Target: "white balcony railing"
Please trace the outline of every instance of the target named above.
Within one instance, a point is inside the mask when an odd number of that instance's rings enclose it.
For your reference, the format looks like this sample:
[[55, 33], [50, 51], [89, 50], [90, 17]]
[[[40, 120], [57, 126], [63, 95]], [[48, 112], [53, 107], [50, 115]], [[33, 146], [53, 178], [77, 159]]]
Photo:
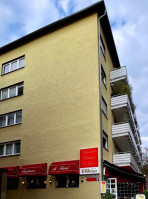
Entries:
[[114, 164], [120, 167], [125, 167], [130, 166], [135, 172], [139, 172], [140, 174], [140, 170], [137, 164], [131, 154], [132, 153], [120, 153], [122, 154], [117, 154], [113, 155], [113, 164]]
[[110, 70], [110, 83], [113, 83], [120, 80], [127, 79], [127, 74], [126, 67], [120, 67], [122, 68], [112, 70], [111, 72]]
[[129, 123], [119, 123], [121, 124], [116, 124], [112, 126], [112, 137], [114, 140], [120, 147], [122, 151], [132, 151], [133, 154], [135, 154], [135, 156], [138, 156], [138, 160], [142, 159], [141, 158], [140, 154], [140, 150], [139, 150], [135, 141], [135, 139]]
[[[138, 136], [136, 127], [133, 113], [132, 112], [130, 104], [128, 97], [128, 95], [124, 94], [126, 95], [114, 96], [111, 98], [111, 110], [113, 110], [115, 116], [118, 123], [122, 122], [129, 121], [132, 126], [134, 136], [137, 144], [139, 144], [139, 136]], [[121, 108], [122, 108], [122, 110], [118, 110]]]

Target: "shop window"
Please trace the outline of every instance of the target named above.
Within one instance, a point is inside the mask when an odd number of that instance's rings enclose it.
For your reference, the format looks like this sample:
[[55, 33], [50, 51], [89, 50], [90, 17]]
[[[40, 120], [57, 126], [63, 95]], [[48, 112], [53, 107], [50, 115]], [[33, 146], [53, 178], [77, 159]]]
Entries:
[[46, 188], [47, 177], [45, 176], [27, 176], [26, 179], [27, 177], [27, 181], [26, 188], [29, 189], [42, 189]]
[[24, 87], [23, 83], [19, 83], [21, 84], [16, 84], [12, 86], [11, 86], [1, 89], [1, 100], [3, 100], [18, 96], [23, 95], [23, 87]]
[[25, 67], [25, 57], [24, 56], [19, 58], [18, 58], [12, 61], [6, 63], [2, 65], [2, 75], [6, 74], [19, 69]]
[[7, 189], [9, 190], [18, 189], [19, 179], [20, 178], [12, 178], [8, 177], [7, 180]]
[[61, 175], [56, 175], [56, 187], [58, 188], [62, 188], [75, 187], [79, 187], [79, 175], [77, 174], [59, 174]]
[[17, 124], [20, 124], [22, 120], [22, 111], [16, 111], [18, 112], [14, 112], [6, 114], [0, 116], [0, 128], [3, 127], [9, 126]]

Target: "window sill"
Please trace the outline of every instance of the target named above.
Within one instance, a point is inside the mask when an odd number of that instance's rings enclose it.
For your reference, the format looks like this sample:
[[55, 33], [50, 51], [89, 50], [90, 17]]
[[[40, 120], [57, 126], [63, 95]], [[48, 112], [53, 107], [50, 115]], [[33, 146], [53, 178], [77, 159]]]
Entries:
[[21, 154], [19, 153], [15, 154], [5, 155], [0, 156], [0, 158], [8, 157], [15, 156], [19, 156]]
[[0, 100], [0, 102], [4, 101], [17, 97], [22, 96], [24, 94], [20, 95], [19, 95], [12, 97]]
[[24, 68], [26, 66], [19, 68], [15, 70], [11, 71], [7, 73], [1, 74], [1, 76], [3, 76], [11, 73], [19, 70]]
[[22, 124], [22, 122], [19, 123], [6, 126], [4, 126], [0, 127], [0, 129], [3, 128], [14, 126]]

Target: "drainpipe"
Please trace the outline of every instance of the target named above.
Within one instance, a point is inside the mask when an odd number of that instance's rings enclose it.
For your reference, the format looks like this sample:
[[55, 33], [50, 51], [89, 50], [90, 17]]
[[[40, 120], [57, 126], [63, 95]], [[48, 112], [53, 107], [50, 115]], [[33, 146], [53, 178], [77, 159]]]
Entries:
[[101, 148], [101, 170], [102, 174], [101, 178], [102, 176], [102, 181], [104, 181], [104, 177], [103, 172], [104, 171], [103, 166], [103, 136], [102, 121], [102, 88], [101, 83], [102, 85], [101, 74], [101, 59], [100, 44], [100, 22], [103, 17], [107, 14], [106, 9], [104, 13], [102, 16], [98, 17], [98, 30], [99, 44], [98, 46], [99, 50], [98, 48], [99, 54], [99, 67], [98, 65], [99, 69], [99, 96], [100, 100], [99, 98], [100, 110], [100, 132]]

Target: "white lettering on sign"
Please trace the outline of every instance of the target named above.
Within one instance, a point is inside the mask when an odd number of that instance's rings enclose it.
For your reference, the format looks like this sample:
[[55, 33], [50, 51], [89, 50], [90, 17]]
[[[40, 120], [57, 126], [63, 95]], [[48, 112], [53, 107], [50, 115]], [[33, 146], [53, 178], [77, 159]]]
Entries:
[[51, 170], [54, 171], [59, 170], [66, 171], [64, 170], [69, 170], [69, 167], [61, 166], [62, 167], [57, 168], [59, 167], [55, 167]]
[[23, 170], [22, 173], [30, 173], [35, 172], [35, 170]]

